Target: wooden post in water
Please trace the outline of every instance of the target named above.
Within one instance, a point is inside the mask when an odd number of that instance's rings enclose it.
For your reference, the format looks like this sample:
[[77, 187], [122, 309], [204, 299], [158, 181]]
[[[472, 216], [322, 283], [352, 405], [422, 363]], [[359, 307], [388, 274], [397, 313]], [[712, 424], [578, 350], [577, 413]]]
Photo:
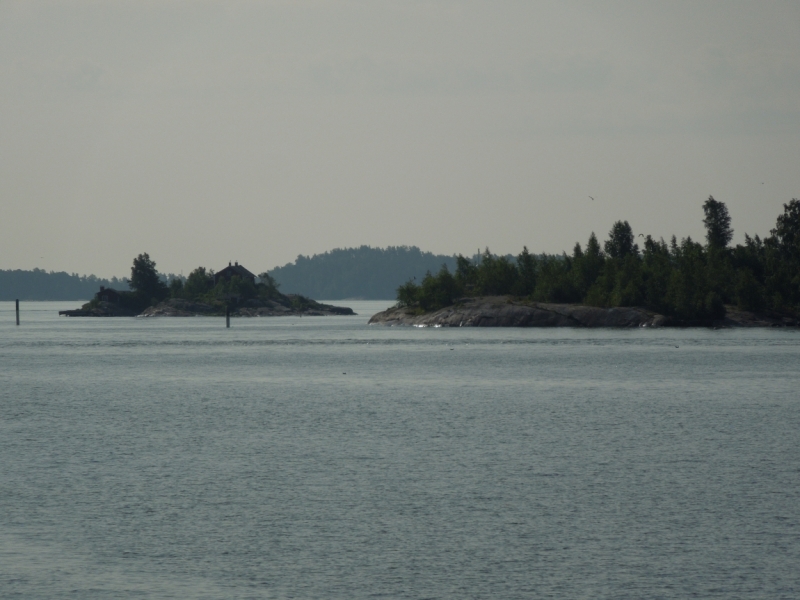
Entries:
[[16, 299], [16, 325], [19, 326], [20, 324], [20, 318], [19, 303], [19, 299]]
[[230, 309], [227, 305], [226, 308], [226, 328], [230, 328]]

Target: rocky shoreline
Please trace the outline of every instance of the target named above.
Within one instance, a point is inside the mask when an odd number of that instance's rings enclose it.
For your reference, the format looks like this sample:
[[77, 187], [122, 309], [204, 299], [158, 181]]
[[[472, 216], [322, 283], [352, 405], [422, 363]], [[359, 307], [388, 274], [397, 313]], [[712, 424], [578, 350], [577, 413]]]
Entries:
[[585, 327], [589, 328], [608, 327], [618, 328], [682, 326], [748, 327], [773, 327], [798, 326], [798, 321], [790, 317], [759, 315], [730, 307], [724, 320], [709, 322], [683, 322], [640, 307], [626, 307], [604, 308], [581, 305], [531, 302], [503, 296], [464, 298], [452, 305], [433, 312], [420, 314], [413, 308], [391, 308], [373, 315], [368, 324], [399, 325], [423, 327]]
[[[86, 305], [80, 309], [60, 311], [59, 315], [74, 317], [180, 317], [203, 316], [225, 316], [224, 307], [175, 298], [171, 298], [138, 313], [109, 302], [100, 302], [95, 306]], [[248, 301], [231, 309], [230, 314], [233, 317], [292, 316], [323, 316], [356, 315], [350, 308], [329, 305], [306, 299], [296, 305], [292, 303], [293, 295], [287, 295], [284, 302], [269, 300]]]

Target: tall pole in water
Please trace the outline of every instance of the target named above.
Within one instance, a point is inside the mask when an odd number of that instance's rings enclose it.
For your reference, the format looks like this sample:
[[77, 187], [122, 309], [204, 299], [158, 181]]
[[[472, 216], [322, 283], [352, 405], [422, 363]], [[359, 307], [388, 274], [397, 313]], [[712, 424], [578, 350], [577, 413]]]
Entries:
[[19, 299], [16, 299], [16, 325], [19, 326], [20, 324], [20, 318], [19, 303]]
[[227, 305], [226, 308], [226, 328], [230, 328], [230, 309]]

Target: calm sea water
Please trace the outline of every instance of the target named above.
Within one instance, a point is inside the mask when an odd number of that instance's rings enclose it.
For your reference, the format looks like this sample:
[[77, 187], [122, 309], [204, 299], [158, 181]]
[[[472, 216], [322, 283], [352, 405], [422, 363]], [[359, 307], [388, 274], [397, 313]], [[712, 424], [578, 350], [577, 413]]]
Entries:
[[13, 303], [0, 306], [0, 598], [798, 598], [800, 592], [800, 332], [780, 330], [650, 330], [432, 329], [368, 327], [366, 318], [389, 303], [354, 302], [358, 317], [234, 319], [229, 330], [222, 319], [68, 319], [55, 312], [80, 303], [23, 303], [22, 326], [14, 326]]

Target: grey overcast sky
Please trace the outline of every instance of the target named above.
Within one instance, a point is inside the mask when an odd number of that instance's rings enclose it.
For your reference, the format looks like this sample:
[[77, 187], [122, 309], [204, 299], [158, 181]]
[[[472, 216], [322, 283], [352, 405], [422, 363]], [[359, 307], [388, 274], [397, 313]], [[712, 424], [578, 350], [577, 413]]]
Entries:
[[128, 274], [133, 256], [148, 251], [162, 272], [187, 273], [198, 265], [218, 269], [235, 259], [257, 273], [305, 255], [351, 245], [414, 245], [438, 253], [470, 253], [487, 246], [496, 253], [568, 251], [595, 231], [602, 241], [615, 220], [627, 219], [637, 234], [703, 238], [701, 203], [710, 195], [728, 204], [738, 243], [745, 233], [767, 235], [784, 203], [800, 195], [800, 1], [666, 1], [662, 2], [405, 0], [218, 1], [4, 1], [0, 3], [0, 268], [40, 268], [111, 276]]

